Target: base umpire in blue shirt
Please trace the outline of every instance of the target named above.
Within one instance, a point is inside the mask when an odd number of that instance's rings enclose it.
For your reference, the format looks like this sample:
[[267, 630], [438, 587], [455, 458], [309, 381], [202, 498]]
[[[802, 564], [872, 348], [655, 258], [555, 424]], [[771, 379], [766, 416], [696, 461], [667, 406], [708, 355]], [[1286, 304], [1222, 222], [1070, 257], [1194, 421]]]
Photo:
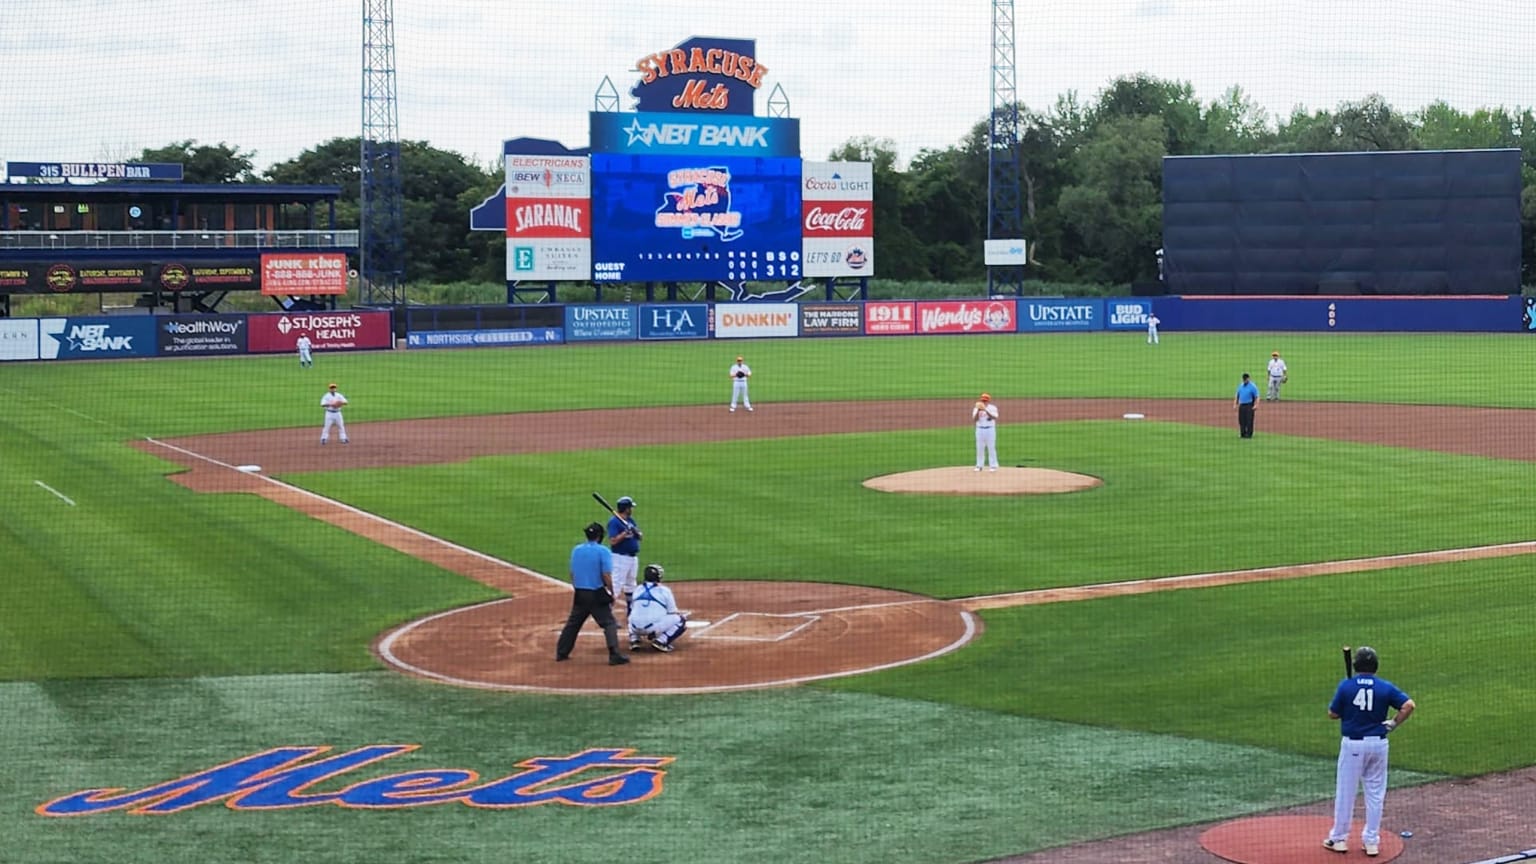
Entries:
[[1243, 373], [1241, 383], [1237, 389], [1234, 399], [1234, 404], [1237, 408], [1240, 437], [1245, 438], [1252, 438], [1254, 430], [1254, 418], [1256, 405], [1259, 395], [1257, 386], [1252, 382], [1248, 373]]
[[620, 652], [617, 625], [612, 609], [614, 603], [612, 580], [613, 561], [611, 551], [601, 543], [606, 533], [603, 526], [593, 521], [584, 528], [585, 541], [573, 548], [570, 559], [570, 573], [574, 590], [573, 604], [567, 620], [558, 638], [556, 654], [556, 661], [568, 660], [578, 634], [589, 616], [593, 618], [603, 630], [609, 654], [609, 665], [623, 665], [631, 661]]

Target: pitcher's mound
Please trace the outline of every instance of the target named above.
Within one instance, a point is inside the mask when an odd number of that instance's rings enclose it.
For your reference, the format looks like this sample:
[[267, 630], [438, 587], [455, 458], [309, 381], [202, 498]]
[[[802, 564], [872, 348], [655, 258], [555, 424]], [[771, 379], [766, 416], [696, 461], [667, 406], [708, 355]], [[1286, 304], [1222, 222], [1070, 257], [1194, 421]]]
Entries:
[[1320, 845], [1332, 826], [1332, 816], [1283, 815], [1240, 819], [1220, 824], [1199, 835], [1199, 844], [1211, 853], [1236, 864], [1325, 864], [1358, 861], [1389, 862], [1404, 852], [1404, 843], [1395, 833], [1383, 830], [1380, 840], [1379, 857], [1365, 856], [1359, 835], [1360, 821], [1356, 819], [1348, 844], [1350, 850], [1346, 855], [1333, 852]]
[[1003, 495], [1046, 494], [1071, 492], [1102, 485], [1102, 480], [1092, 476], [1041, 468], [1002, 467], [994, 471], [977, 471], [970, 467], [943, 467], [874, 477], [864, 482], [864, 486], [884, 492], [962, 495]]

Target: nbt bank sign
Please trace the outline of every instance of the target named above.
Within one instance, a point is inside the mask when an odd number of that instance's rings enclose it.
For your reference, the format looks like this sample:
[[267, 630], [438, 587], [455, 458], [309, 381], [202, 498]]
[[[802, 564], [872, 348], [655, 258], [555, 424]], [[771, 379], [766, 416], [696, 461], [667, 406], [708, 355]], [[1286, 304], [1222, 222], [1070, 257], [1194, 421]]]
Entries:
[[638, 155], [673, 155], [710, 154], [723, 156], [798, 157], [800, 152], [799, 121], [793, 118], [764, 118], [741, 116], [702, 117], [673, 113], [591, 112], [590, 117], [590, 134], [593, 152]]

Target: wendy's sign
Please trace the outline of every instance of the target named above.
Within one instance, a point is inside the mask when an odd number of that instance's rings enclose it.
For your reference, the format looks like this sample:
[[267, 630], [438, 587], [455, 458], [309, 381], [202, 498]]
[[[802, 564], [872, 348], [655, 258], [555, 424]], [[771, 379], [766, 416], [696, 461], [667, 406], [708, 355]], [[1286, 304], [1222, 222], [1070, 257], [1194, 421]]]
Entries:
[[729, 114], [754, 115], [754, 93], [761, 86], [768, 69], [755, 59], [755, 41], [694, 36], [680, 43], [675, 47], [647, 55], [636, 61], [635, 68], [642, 76], [631, 92], [638, 100], [637, 111], [643, 112], [709, 111]]

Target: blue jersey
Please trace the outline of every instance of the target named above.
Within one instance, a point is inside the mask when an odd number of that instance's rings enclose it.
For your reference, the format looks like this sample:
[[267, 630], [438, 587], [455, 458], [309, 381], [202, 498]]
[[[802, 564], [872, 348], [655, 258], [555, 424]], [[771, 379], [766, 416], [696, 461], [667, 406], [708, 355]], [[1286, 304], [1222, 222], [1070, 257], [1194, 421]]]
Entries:
[[1387, 718], [1388, 708], [1400, 709], [1410, 697], [1391, 682], [1368, 673], [1359, 673], [1341, 681], [1328, 709], [1340, 717], [1341, 733], [1343, 737], [1358, 739], [1371, 736], [1381, 736], [1387, 734], [1382, 725]]
[[1236, 397], [1239, 404], [1251, 404], [1256, 402], [1259, 395], [1257, 386], [1251, 381], [1246, 381], [1239, 385], [1236, 392]]
[[612, 555], [609, 549], [596, 541], [579, 544], [573, 548], [570, 560], [570, 570], [573, 586], [579, 589], [600, 589], [605, 587], [603, 575], [612, 573]]
[[[631, 536], [619, 542], [613, 544], [612, 551], [617, 554], [632, 556], [637, 556], [640, 546], [640, 542], [638, 538]], [[631, 518], [628, 522], [616, 515], [610, 518], [607, 527], [607, 533], [610, 540], [622, 533], [634, 522]]]

